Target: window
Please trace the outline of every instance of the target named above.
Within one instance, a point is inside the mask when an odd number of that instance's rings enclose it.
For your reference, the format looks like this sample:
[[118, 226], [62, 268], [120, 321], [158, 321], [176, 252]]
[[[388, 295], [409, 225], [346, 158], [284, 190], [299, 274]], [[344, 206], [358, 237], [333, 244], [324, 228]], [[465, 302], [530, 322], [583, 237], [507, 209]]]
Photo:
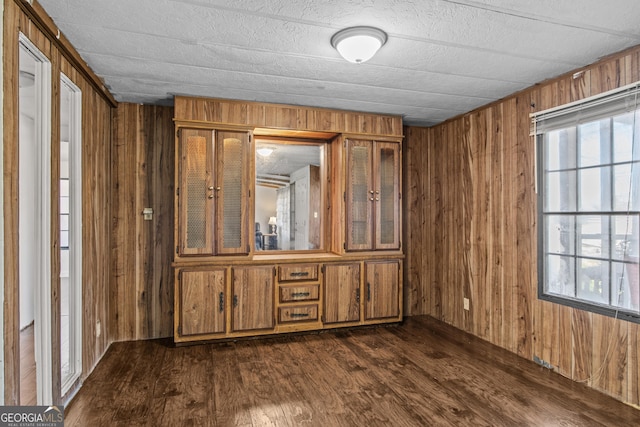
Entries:
[[538, 240], [539, 262], [539, 298], [640, 323], [639, 267], [640, 181], [640, 86], [632, 86], [609, 94], [533, 115], [537, 145], [539, 232]]

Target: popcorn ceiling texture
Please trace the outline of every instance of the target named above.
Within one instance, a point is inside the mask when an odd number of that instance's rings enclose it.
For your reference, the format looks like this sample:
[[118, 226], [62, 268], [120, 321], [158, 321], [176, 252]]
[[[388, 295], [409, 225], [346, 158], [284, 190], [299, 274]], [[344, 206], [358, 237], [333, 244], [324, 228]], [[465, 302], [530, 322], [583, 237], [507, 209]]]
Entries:
[[[608, 0], [512, 2], [507, 0], [405, 1], [394, 0], [340, 1], [161, 0], [40, 0], [43, 6], [93, 70], [103, 79], [117, 100], [126, 102], [169, 105], [176, 94], [293, 104], [400, 115], [411, 125], [432, 125], [483, 105], [544, 80], [591, 63], [603, 56], [640, 44], [640, 3], [635, 0]], [[371, 61], [360, 65], [346, 63], [330, 45], [330, 37], [340, 29], [357, 25], [376, 26], [389, 34], [389, 40]]]

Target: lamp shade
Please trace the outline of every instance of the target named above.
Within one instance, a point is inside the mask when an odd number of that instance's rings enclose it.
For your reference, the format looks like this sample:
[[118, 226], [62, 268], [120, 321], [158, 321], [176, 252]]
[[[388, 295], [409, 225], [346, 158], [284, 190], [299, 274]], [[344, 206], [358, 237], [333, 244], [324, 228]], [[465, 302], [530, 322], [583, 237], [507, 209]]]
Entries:
[[271, 225], [276, 225], [277, 221], [276, 223], [276, 217], [273, 216], [269, 218], [268, 224]]
[[353, 27], [342, 30], [332, 36], [331, 42], [332, 46], [340, 53], [343, 58], [352, 63], [362, 63], [367, 61], [372, 58], [379, 49], [386, 43], [387, 35], [382, 30], [372, 27], [361, 26], [359, 27]]

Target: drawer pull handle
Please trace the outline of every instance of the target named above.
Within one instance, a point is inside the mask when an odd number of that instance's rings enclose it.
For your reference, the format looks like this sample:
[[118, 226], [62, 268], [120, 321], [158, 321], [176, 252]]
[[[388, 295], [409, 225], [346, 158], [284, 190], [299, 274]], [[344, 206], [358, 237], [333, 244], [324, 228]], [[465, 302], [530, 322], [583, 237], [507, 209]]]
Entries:
[[291, 294], [291, 297], [294, 298], [304, 297], [308, 297], [310, 296], [310, 292], [295, 292]]
[[308, 317], [311, 315], [308, 313], [290, 313], [290, 317], [293, 318], [297, 318]]
[[308, 271], [306, 272], [294, 272], [290, 273], [290, 276], [294, 277], [309, 276], [309, 272]]

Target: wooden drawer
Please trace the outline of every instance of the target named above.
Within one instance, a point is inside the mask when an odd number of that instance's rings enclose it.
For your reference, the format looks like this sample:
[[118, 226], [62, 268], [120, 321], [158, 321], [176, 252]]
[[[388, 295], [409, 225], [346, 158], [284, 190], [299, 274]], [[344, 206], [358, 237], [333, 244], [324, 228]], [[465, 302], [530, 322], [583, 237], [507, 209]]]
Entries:
[[311, 284], [307, 285], [281, 285], [279, 294], [280, 302], [310, 301], [315, 301], [319, 299], [319, 284]]
[[318, 279], [318, 264], [306, 264], [304, 265], [283, 265], [279, 266], [278, 271], [279, 281], [283, 282], [290, 281], [310, 281]]
[[318, 321], [318, 304], [313, 305], [282, 307], [279, 308], [279, 323], [297, 322], [314, 321]]

